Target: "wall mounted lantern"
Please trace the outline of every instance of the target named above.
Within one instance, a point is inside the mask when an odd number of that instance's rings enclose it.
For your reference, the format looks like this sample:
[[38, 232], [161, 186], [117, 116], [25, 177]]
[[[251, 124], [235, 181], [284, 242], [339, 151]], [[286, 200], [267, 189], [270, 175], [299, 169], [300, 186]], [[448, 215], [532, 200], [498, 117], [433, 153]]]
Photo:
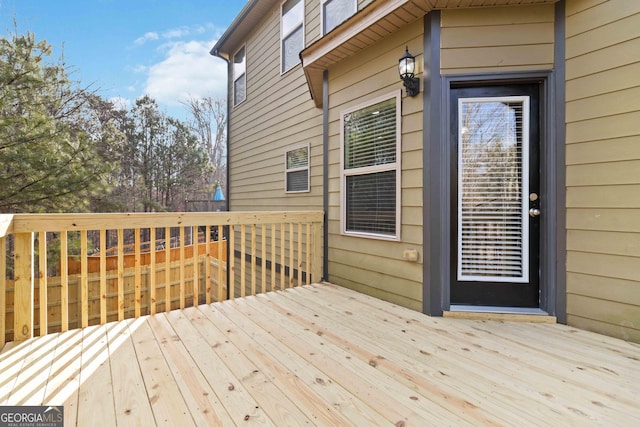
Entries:
[[408, 52], [408, 47], [406, 47], [406, 51], [404, 55], [400, 58], [398, 66], [400, 77], [406, 89], [407, 96], [415, 96], [419, 93], [420, 89], [420, 79], [415, 77], [415, 57]]

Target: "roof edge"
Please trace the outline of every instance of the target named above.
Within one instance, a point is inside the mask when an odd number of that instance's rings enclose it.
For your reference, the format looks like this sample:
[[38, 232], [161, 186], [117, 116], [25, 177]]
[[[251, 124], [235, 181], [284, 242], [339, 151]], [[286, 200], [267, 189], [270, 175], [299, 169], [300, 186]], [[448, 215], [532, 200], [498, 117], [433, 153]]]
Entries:
[[259, 0], [248, 0], [247, 4], [243, 8], [234, 19], [210, 51], [210, 55], [221, 57], [222, 50], [223, 47], [233, 33], [237, 30], [240, 25], [247, 17], [251, 12], [256, 5], [258, 4]]

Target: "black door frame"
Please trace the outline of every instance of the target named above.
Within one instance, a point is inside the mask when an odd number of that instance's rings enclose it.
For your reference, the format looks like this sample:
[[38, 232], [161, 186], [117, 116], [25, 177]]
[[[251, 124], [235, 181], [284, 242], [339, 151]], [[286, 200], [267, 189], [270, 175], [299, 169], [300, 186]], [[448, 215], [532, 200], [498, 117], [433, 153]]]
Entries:
[[541, 159], [546, 165], [543, 187], [547, 195], [547, 207], [545, 211], [545, 221], [552, 223], [543, 230], [541, 248], [544, 258], [540, 260], [542, 267], [541, 276], [543, 291], [540, 307], [549, 314], [556, 316], [559, 323], [567, 323], [566, 296], [566, 264], [565, 125], [565, 46], [566, 24], [565, 0], [559, 0], [554, 7], [554, 22], [553, 69], [544, 71], [450, 75], [441, 75], [440, 40], [441, 11], [435, 9], [424, 16], [423, 55], [423, 177], [423, 312], [433, 316], [442, 316], [443, 312], [450, 309], [448, 279], [449, 275], [448, 232], [450, 226], [448, 203], [442, 203], [449, 194], [448, 170], [449, 158], [448, 146], [443, 143], [443, 130], [447, 129], [448, 112], [448, 87], [455, 81], [480, 81], [500, 79], [513, 80], [542, 78], [545, 83], [544, 103], [545, 115], [545, 151]]
[[[479, 281], [457, 280], [457, 257], [459, 249], [457, 245], [458, 225], [458, 183], [457, 166], [459, 149], [458, 144], [459, 130], [457, 102], [450, 100], [449, 123], [451, 127], [448, 132], [449, 146], [451, 151], [450, 178], [450, 211], [451, 215], [450, 260], [450, 302], [458, 307], [467, 305], [472, 306], [519, 307], [539, 308], [539, 258], [540, 250], [539, 229], [540, 217], [531, 218], [526, 214], [526, 226], [528, 230], [528, 283], [488, 280]], [[529, 201], [529, 193], [541, 195], [539, 166], [540, 130], [542, 123], [538, 116], [542, 111], [540, 102], [541, 80], [533, 83], [503, 84], [494, 84], [487, 82], [480, 84], [451, 85], [449, 93], [456, 99], [489, 97], [496, 98], [511, 96], [525, 96], [529, 98], [529, 114], [525, 120], [529, 120], [529, 149], [523, 158], [528, 164], [528, 175], [522, 178], [527, 180], [529, 189], [523, 201], [526, 205], [526, 210], [540, 207], [540, 200]]]
[[425, 255], [424, 298], [423, 311], [428, 314], [439, 315], [451, 309], [450, 298], [450, 237], [448, 231], [451, 227], [449, 198], [451, 185], [450, 178], [450, 155], [448, 132], [450, 125], [450, 90], [452, 86], [464, 84], [500, 84], [541, 83], [540, 103], [542, 111], [541, 116], [540, 155], [541, 165], [541, 191], [546, 196], [541, 202], [545, 207], [540, 219], [540, 309], [550, 315], [559, 315], [558, 308], [564, 310], [563, 304], [557, 305], [556, 295], [560, 286], [564, 290], [565, 267], [556, 261], [561, 260], [564, 249], [559, 247], [564, 240], [556, 237], [565, 231], [564, 223], [557, 222], [563, 216], [564, 206], [559, 206], [558, 200], [563, 200], [558, 194], [564, 181], [558, 174], [559, 167], [564, 168], [564, 158], [557, 153], [564, 148], [563, 139], [557, 137], [554, 76], [551, 70], [545, 71], [451, 75], [439, 76], [440, 88], [428, 95], [432, 102], [437, 102], [440, 115], [428, 123], [439, 128], [431, 128], [425, 137], [425, 197], [424, 201], [425, 219]]

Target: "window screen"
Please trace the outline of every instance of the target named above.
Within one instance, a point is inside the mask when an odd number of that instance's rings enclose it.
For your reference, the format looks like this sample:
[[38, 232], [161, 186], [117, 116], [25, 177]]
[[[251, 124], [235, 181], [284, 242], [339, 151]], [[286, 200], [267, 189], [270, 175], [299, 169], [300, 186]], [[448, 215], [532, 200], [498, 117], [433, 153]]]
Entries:
[[233, 77], [234, 81], [233, 85], [234, 95], [234, 106], [242, 102], [246, 99], [246, 60], [245, 47], [243, 47], [234, 55], [233, 62]]
[[288, 0], [282, 4], [281, 27], [281, 56], [282, 60], [281, 69], [283, 73], [300, 63], [299, 53], [304, 48], [304, 4], [302, 0]]
[[285, 153], [286, 171], [286, 192], [305, 192], [309, 191], [309, 146], [304, 146], [299, 148], [291, 149]]
[[354, 14], [356, 13], [357, 3], [356, 5], [356, 0], [322, 0], [323, 24], [323, 35], [329, 32], [334, 28]]
[[363, 233], [396, 238], [399, 234], [399, 141], [399, 120], [398, 97], [396, 96], [353, 111], [342, 114], [342, 145], [343, 202], [343, 232], [348, 233]]

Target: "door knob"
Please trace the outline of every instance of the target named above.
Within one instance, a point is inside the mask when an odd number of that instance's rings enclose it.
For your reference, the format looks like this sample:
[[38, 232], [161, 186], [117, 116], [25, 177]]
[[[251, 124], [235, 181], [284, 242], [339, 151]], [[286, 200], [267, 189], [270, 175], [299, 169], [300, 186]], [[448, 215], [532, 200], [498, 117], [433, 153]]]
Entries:
[[535, 208], [531, 208], [529, 211], [529, 215], [532, 217], [536, 217], [540, 215], [541, 211], [539, 209]]

